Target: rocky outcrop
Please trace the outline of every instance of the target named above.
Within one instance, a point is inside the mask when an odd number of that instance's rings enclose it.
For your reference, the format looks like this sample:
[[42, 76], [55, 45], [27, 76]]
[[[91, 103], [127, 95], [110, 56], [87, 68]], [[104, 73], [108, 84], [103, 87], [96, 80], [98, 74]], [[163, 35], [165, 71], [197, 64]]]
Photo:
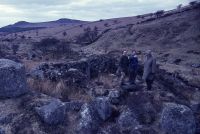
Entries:
[[167, 103], [169, 104], [166, 104], [162, 112], [161, 119], [161, 125], [162, 129], [165, 133], [176, 134], [195, 134], [195, 130], [196, 128], [195, 123], [195, 119], [191, 110], [191, 109], [186, 106], [172, 103]]
[[7, 59], [0, 59], [0, 86], [0, 98], [15, 97], [19, 96], [26, 93], [28, 91], [27, 88], [26, 82], [25, 69], [23, 65]]
[[36, 107], [35, 109], [37, 113], [44, 122], [51, 125], [54, 125], [62, 123], [65, 119], [65, 107], [64, 103], [60, 102], [62, 101], [57, 100], [53, 100], [48, 104], [40, 107]]

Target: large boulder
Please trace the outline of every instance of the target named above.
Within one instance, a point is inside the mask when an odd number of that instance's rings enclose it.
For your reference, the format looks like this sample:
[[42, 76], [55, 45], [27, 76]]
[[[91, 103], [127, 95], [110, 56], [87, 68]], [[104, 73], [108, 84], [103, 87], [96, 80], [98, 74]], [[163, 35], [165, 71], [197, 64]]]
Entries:
[[138, 128], [139, 126], [139, 124], [136, 114], [128, 108], [124, 110], [120, 115], [117, 121], [117, 122], [119, 126], [121, 131], [128, 131], [128, 130], [130, 131]]
[[106, 120], [111, 116], [112, 112], [112, 108], [110, 103], [108, 99], [109, 98], [103, 97], [100, 97], [96, 98], [96, 99], [94, 103], [95, 109], [96, 109], [99, 116], [104, 122]]
[[166, 133], [173, 134], [195, 134], [195, 130], [196, 128], [195, 123], [195, 119], [191, 110], [191, 109], [186, 106], [172, 103], [167, 103], [164, 108], [162, 112], [161, 119], [161, 126], [162, 130]]
[[53, 100], [49, 102], [49, 104], [39, 107], [35, 107], [35, 109], [37, 113], [44, 122], [51, 125], [55, 125], [59, 124], [63, 122], [65, 118], [65, 104], [60, 101], [61, 100], [51, 99]]
[[77, 129], [77, 133], [82, 134], [92, 134], [97, 132], [99, 125], [101, 122], [101, 121], [96, 113], [96, 111], [91, 103], [87, 103], [83, 105], [81, 109], [80, 116], [81, 118], [78, 124]]
[[26, 93], [28, 91], [27, 88], [26, 80], [25, 69], [23, 65], [7, 59], [0, 59], [0, 93], [0, 98], [15, 97], [19, 96]]
[[99, 97], [94, 100], [90, 102], [83, 105], [81, 109], [80, 116], [81, 118], [78, 125], [77, 129], [78, 133], [85, 133], [90, 134], [96, 133], [101, 123], [106, 120], [110, 117], [112, 113], [112, 109], [108, 99], [105, 97]]

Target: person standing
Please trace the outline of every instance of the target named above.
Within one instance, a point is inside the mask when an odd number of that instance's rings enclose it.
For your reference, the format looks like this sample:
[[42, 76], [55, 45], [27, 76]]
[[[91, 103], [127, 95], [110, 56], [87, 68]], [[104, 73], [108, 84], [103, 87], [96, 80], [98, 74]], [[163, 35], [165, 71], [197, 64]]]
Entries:
[[145, 82], [146, 82], [147, 86], [147, 90], [151, 90], [152, 88], [152, 84], [155, 78], [156, 66], [156, 60], [152, 55], [152, 54], [151, 50], [148, 50], [146, 55], [146, 59], [144, 63], [144, 70], [143, 75], [142, 77]]
[[122, 86], [124, 84], [125, 78], [128, 74], [129, 58], [128, 60], [127, 52], [125, 51], [123, 51], [123, 53], [121, 57], [120, 56], [119, 66], [117, 72], [118, 75], [120, 75], [120, 81], [122, 82], [120, 82]]
[[123, 53], [120, 59], [119, 66], [119, 70], [125, 74], [127, 77], [128, 73], [129, 59], [128, 60], [127, 52], [125, 51], [123, 51]]
[[137, 51], [133, 50], [132, 54], [129, 58], [129, 80], [130, 84], [135, 84], [135, 80], [137, 75], [138, 67], [138, 58], [136, 54], [136, 52]]

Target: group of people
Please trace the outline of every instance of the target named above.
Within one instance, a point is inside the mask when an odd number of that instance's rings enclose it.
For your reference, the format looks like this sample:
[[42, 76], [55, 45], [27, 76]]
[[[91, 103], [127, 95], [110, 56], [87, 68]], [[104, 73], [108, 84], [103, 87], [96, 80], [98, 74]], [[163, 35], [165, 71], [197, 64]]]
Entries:
[[[139, 69], [138, 60], [137, 54], [135, 50], [133, 50], [130, 56], [127, 55], [127, 51], [124, 51], [120, 59], [118, 71], [118, 73], [122, 74], [123, 78], [126, 76], [130, 77], [129, 78], [129, 83], [131, 84], [135, 84], [136, 77], [138, 73], [138, 67]], [[142, 80], [146, 82], [147, 88], [147, 90], [151, 90], [152, 88], [152, 84], [155, 78], [156, 64], [156, 60], [153, 56], [151, 50], [148, 50], [146, 53], [146, 57], [144, 62], [144, 66]], [[124, 83], [124, 79], [123, 79], [121, 84], [123, 85]]]

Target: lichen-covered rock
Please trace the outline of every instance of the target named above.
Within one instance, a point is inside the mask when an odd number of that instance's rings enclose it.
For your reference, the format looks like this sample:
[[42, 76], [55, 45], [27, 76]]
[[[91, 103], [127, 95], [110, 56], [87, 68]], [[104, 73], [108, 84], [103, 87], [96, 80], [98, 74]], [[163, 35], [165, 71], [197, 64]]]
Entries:
[[186, 106], [172, 103], [167, 103], [169, 104], [166, 104], [162, 112], [161, 119], [161, 126], [162, 130], [166, 133], [173, 134], [195, 134], [196, 124], [195, 126], [195, 121], [192, 110]]
[[53, 125], [59, 124], [63, 122], [65, 118], [65, 107], [64, 103], [60, 102], [62, 101], [57, 100], [53, 100], [48, 104], [40, 107], [36, 107], [35, 109], [37, 113], [44, 122], [48, 124]]
[[81, 118], [78, 125], [77, 129], [78, 133], [85, 133], [90, 134], [96, 133], [98, 129], [100, 124], [104, 121], [108, 119], [111, 115], [112, 113], [112, 109], [110, 104], [107, 98], [105, 97], [99, 97], [89, 103], [87, 103], [82, 106], [80, 114]]
[[23, 65], [7, 59], [0, 59], [0, 93], [0, 98], [15, 97], [19, 96], [26, 93], [28, 91], [27, 88], [26, 80], [25, 69]]
[[112, 108], [110, 103], [108, 99], [109, 98], [103, 97], [99, 97], [94, 101], [95, 105], [94, 103], [95, 109], [96, 109], [99, 116], [104, 122], [106, 120], [111, 116], [112, 112]]
[[96, 113], [96, 111], [91, 103], [89, 104], [87, 103], [82, 106], [80, 114], [81, 118], [77, 127], [77, 133], [82, 134], [91, 134], [96, 133], [96, 132], [98, 129], [99, 125], [101, 122], [101, 121]]
[[119, 126], [121, 131], [127, 130], [131, 130], [130, 131], [138, 128], [139, 127], [139, 123], [137, 117], [134, 112], [133, 112], [128, 108], [124, 110], [120, 115], [117, 121], [117, 122]]

